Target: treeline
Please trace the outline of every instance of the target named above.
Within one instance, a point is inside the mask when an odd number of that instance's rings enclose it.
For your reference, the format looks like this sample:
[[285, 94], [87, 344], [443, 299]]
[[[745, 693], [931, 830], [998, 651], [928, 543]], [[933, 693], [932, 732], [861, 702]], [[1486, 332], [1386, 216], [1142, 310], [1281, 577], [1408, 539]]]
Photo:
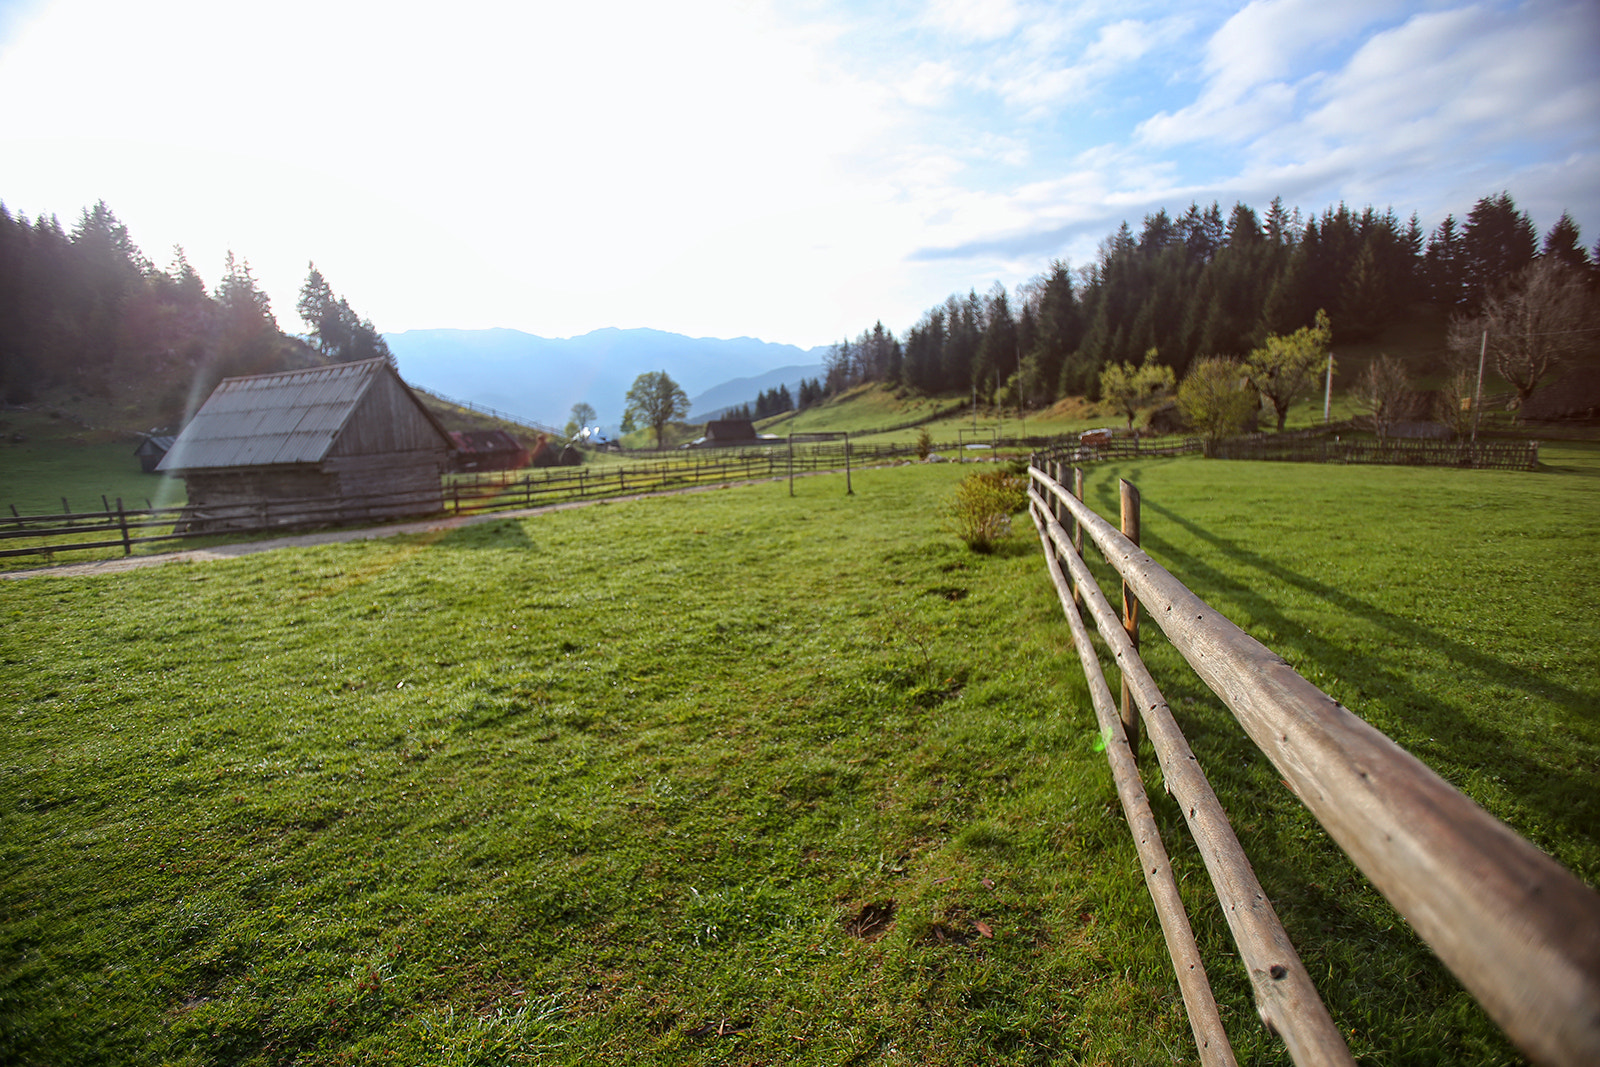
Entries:
[[828, 394], [821, 379], [801, 379], [798, 385], [798, 404], [795, 393], [791, 392], [785, 383], [759, 393], [754, 404], [748, 403], [727, 408], [720, 415], [724, 418], [740, 418], [760, 420], [796, 410], [802, 410], [822, 401]]
[[1263, 216], [1240, 202], [1225, 216], [1217, 203], [1173, 216], [1163, 210], [1146, 217], [1138, 235], [1125, 223], [1102, 244], [1095, 262], [1075, 270], [1061, 260], [1011, 294], [998, 284], [986, 294], [954, 295], [926, 312], [901, 341], [880, 324], [829, 351], [825, 389], [829, 396], [866, 381], [886, 382], [930, 394], [972, 391], [981, 401], [1038, 406], [1070, 394], [1098, 399], [1102, 368], [1141, 363], [1150, 351], [1181, 378], [1197, 358], [1250, 353], [1268, 338], [1311, 326], [1319, 309], [1327, 310], [1336, 341], [1368, 339], [1417, 301], [1433, 302], [1463, 314], [1476, 314], [1486, 297], [1542, 255], [1592, 275], [1600, 250], [1585, 251], [1577, 224], [1565, 213], [1543, 238], [1507, 192], [1482, 198], [1461, 223], [1449, 215], [1426, 236], [1415, 213], [1403, 223], [1392, 211], [1353, 210], [1342, 204], [1309, 219], [1275, 199]]
[[103, 201], [85, 210], [69, 233], [53, 215], [31, 221], [0, 206], [0, 397], [9, 403], [26, 403], [43, 391], [64, 387], [85, 395], [109, 396], [128, 383], [166, 382], [162, 417], [177, 417], [191, 391], [203, 397], [220, 378], [377, 357], [392, 358], [380, 333], [331, 290], [323, 276], [311, 265], [297, 308], [309, 329], [304, 339], [283, 333], [247, 262], [229, 253], [221, 282], [210, 291], [178, 246], [167, 270], [157, 269], [132, 241], [125, 226]]

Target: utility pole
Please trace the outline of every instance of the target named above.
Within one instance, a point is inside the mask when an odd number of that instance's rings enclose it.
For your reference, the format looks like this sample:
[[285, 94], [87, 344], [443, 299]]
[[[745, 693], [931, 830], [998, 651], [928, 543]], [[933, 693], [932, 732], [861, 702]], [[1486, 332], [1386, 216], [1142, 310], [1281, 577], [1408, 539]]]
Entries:
[[1330, 351], [1328, 357], [1325, 392], [1324, 422], [1326, 426], [1331, 420], [1331, 389], [1334, 354]]
[[1482, 388], [1487, 342], [1487, 329], [1484, 329], [1480, 349], [1480, 356], [1475, 393], [1473, 404], [1473, 417], [1472, 442], [1475, 447], [1478, 430], [1482, 398]]

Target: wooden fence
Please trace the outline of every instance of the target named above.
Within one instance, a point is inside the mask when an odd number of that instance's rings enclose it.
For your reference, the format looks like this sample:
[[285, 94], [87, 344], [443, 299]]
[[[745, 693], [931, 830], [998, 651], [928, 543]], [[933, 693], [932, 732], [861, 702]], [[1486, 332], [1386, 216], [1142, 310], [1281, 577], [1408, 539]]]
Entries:
[[1476, 469], [1535, 470], [1538, 464], [1539, 442], [1530, 440], [1444, 441], [1388, 438], [1384, 440], [1338, 436], [1299, 436], [1290, 438], [1277, 435], [1260, 434], [1218, 442], [1210, 452], [1214, 458], [1275, 461], [1460, 467]]
[[[1136, 648], [1140, 607], [1232, 713], [1298, 798], [1525, 1054], [1536, 1062], [1576, 1067], [1600, 1061], [1600, 896], [1381, 733], [1295, 673], [1286, 662], [1212, 609], [1138, 547], [1138, 494], [1125, 480], [1121, 531], [1083, 504], [1083, 470], [1073, 469], [1071, 490], [1062, 458], [1039, 455], [1030, 465], [1030, 509], [1083, 666], [1117, 786], [1205, 1065], [1234, 1063], [1135, 763], [1138, 734], [1147, 733], [1170, 793], [1178, 800], [1213, 884], [1267, 1026], [1283, 1038], [1295, 1064], [1352, 1064], [1351, 1056], [1258, 882], [1207, 780]], [[1082, 559], [1086, 536], [1123, 580], [1124, 611], [1115, 612]], [[1124, 706], [1116, 708], [1078, 606], [1087, 607], [1124, 680]]]
[[53, 554], [70, 551], [122, 548], [126, 556], [137, 546], [236, 532], [282, 531], [389, 516], [399, 506], [417, 515], [460, 514], [531, 507], [561, 501], [615, 497], [709, 484], [832, 470], [914, 454], [913, 446], [868, 446], [821, 444], [799, 449], [755, 449], [678, 453], [656, 463], [567, 467], [446, 476], [440, 490], [331, 499], [262, 500], [243, 504], [126, 509], [119, 497], [114, 508], [98, 512], [0, 516], [0, 557]]

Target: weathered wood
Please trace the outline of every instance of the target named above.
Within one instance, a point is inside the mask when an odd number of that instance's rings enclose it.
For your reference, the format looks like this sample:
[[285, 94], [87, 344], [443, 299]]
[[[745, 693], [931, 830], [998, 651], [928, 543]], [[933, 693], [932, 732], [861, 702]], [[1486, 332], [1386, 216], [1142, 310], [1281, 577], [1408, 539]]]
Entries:
[[[1085, 488], [1085, 478], [1083, 470], [1080, 466], [1073, 466], [1073, 491], [1079, 501], [1083, 501]], [[1083, 553], [1083, 532], [1076, 519], [1072, 517], [1071, 522], [1072, 535], [1071, 540], [1076, 554], [1081, 558]], [[1074, 599], [1076, 604], [1081, 604], [1081, 595], [1074, 585]]]
[[1227, 706], [1301, 801], [1526, 1055], [1537, 1062], [1573, 1066], [1600, 1063], [1600, 895], [1461, 793], [1405, 750], [1293, 671], [1285, 661], [1218, 613], [1037, 468], [1033, 480], [1067, 505], [1143, 603], [1170, 641]]
[[1127, 738], [1087, 631], [1075, 603], [1073, 588], [1059, 561], [1047, 525], [1036, 510], [1030, 509], [1044, 546], [1048, 566], [1084, 670], [1117, 791], [1141, 861], [1141, 870], [1153, 903], [1174, 968], [1202, 1064], [1212, 1067], [1229, 1067], [1236, 1064], [1163, 843]]
[[846, 433], [844, 439], [844, 444], [843, 448], [844, 452], [847, 490], [847, 495], [853, 495], [853, 490], [851, 482], [851, 471], [850, 462], [851, 450], [849, 442], [848, 433]]
[[131, 543], [127, 518], [124, 511], [122, 497], [117, 499], [117, 512], [125, 556], [131, 556]]
[[[1140, 544], [1140, 497], [1137, 489], [1125, 479], [1119, 479], [1120, 524], [1122, 533], [1135, 545]], [[1139, 720], [1137, 707], [1124, 674], [1121, 683], [1121, 715], [1123, 726], [1128, 735], [1131, 751], [1137, 759], [1139, 743]], [[1139, 603], [1125, 580], [1122, 584], [1122, 623], [1136, 654], [1139, 647]]]
[[[1139, 704], [1149, 740], [1162, 769], [1168, 792], [1178, 801], [1214, 887], [1257, 998], [1257, 1007], [1264, 1023], [1284, 1040], [1295, 1063], [1301, 1067], [1314, 1064], [1353, 1065], [1354, 1061], [1254, 873], [1227, 816], [1171, 714], [1167, 702], [1130, 643], [1115, 612], [1080, 556], [1070, 551], [1065, 529], [1050, 523], [1047, 534], [1056, 543], [1102, 637], [1110, 647]], [[1030, 486], [1029, 495], [1043, 512], [1046, 497]]]

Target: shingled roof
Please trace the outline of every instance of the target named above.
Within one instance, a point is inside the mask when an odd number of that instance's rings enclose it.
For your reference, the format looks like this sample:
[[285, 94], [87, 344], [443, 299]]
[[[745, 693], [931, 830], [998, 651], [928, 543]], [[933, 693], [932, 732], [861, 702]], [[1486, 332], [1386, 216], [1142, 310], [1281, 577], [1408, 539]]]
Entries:
[[[295, 371], [226, 379], [219, 384], [178, 437], [157, 469], [168, 471], [322, 462], [365, 394], [382, 374], [398, 376], [382, 358]], [[419, 401], [416, 406], [448, 444], [449, 434]]]

